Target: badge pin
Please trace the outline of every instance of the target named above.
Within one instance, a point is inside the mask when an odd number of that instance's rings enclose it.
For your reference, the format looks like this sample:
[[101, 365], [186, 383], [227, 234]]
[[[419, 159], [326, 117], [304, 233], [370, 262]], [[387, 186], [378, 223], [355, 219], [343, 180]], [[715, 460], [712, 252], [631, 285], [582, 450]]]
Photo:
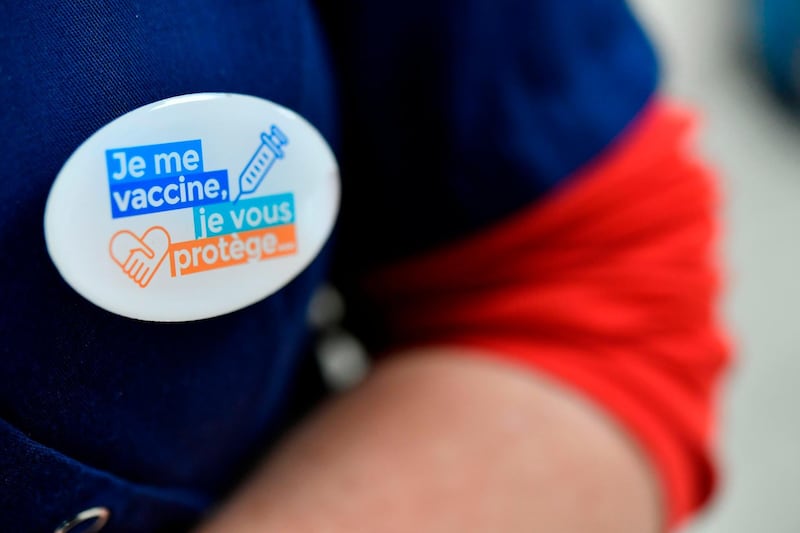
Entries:
[[340, 190], [336, 160], [322, 136], [302, 117], [272, 102], [250, 96], [226, 94], [203, 94], [171, 98], [135, 110], [106, 125], [81, 145], [63, 166], [51, 189], [45, 212], [45, 236], [50, 256], [61, 275], [78, 293], [102, 308], [127, 317], [156, 321], [188, 321], [218, 316], [250, 305], [281, 289], [314, 260], [331, 233], [338, 210]]

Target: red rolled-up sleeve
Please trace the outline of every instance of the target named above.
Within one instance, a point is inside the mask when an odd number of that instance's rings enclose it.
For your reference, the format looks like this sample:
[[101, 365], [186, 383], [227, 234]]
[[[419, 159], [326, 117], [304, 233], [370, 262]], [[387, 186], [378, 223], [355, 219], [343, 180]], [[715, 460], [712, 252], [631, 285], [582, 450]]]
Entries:
[[448, 344], [479, 348], [547, 374], [582, 392], [616, 419], [641, 446], [659, 474], [671, 525], [677, 524], [702, 505], [713, 492], [717, 469], [714, 454], [715, 400], [720, 378], [730, 356], [716, 311], [720, 277], [715, 258], [718, 195], [713, 171], [693, 153], [691, 143], [692, 113], [673, 104], [657, 100], [651, 103], [609, 148], [546, 197], [482, 231], [436, 251], [381, 270], [366, 281], [367, 292], [384, 314], [394, 348], [430, 344]]

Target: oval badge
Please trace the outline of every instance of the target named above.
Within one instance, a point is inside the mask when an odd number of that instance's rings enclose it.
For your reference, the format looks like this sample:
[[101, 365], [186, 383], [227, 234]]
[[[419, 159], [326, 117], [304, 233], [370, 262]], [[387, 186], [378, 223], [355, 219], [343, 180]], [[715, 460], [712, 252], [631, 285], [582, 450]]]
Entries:
[[48, 252], [61, 275], [82, 297], [115, 314], [150, 321], [187, 321], [213, 317], [237, 310], [263, 299], [286, 285], [314, 260], [331, 233], [338, 210], [340, 190], [337, 162], [331, 150], [316, 128], [295, 113], [265, 99], [235, 94], [194, 94], [167, 99], [139, 108], [109, 123], [84, 142], [66, 162], [51, 188], [45, 211], [44, 228]]

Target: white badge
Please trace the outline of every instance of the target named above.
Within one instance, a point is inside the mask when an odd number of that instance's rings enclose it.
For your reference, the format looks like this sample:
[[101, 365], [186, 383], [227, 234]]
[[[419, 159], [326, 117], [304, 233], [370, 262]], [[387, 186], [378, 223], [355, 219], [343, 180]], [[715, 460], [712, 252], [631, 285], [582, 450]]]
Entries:
[[150, 321], [188, 321], [218, 316], [257, 302], [285, 286], [313, 261], [330, 235], [338, 212], [340, 190], [337, 165], [331, 150], [317, 130], [297, 114], [264, 99], [234, 94], [194, 94], [167, 99], [135, 110], [111, 122], [86, 140], [65, 163], [50, 191], [45, 212], [44, 226], [48, 252], [62, 276], [75, 290], [94, 304], [119, 315]]

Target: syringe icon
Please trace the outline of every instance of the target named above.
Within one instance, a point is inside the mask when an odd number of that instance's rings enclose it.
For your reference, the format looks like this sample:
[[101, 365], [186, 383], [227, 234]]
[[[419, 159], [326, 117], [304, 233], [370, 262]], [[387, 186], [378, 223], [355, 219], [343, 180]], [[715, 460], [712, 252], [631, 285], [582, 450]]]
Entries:
[[244, 194], [249, 194], [255, 191], [260, 185], [276, 161], [284, 158], [285, 154], [283, 147], [289, 143], [288, 138], [276, 125], [272, 125], [269, 133], [262, 132], [260, 136], [261, 144], [249, 161], [239, 176], [239, 190], [236, 196], [231, 202], [235, 203]]

